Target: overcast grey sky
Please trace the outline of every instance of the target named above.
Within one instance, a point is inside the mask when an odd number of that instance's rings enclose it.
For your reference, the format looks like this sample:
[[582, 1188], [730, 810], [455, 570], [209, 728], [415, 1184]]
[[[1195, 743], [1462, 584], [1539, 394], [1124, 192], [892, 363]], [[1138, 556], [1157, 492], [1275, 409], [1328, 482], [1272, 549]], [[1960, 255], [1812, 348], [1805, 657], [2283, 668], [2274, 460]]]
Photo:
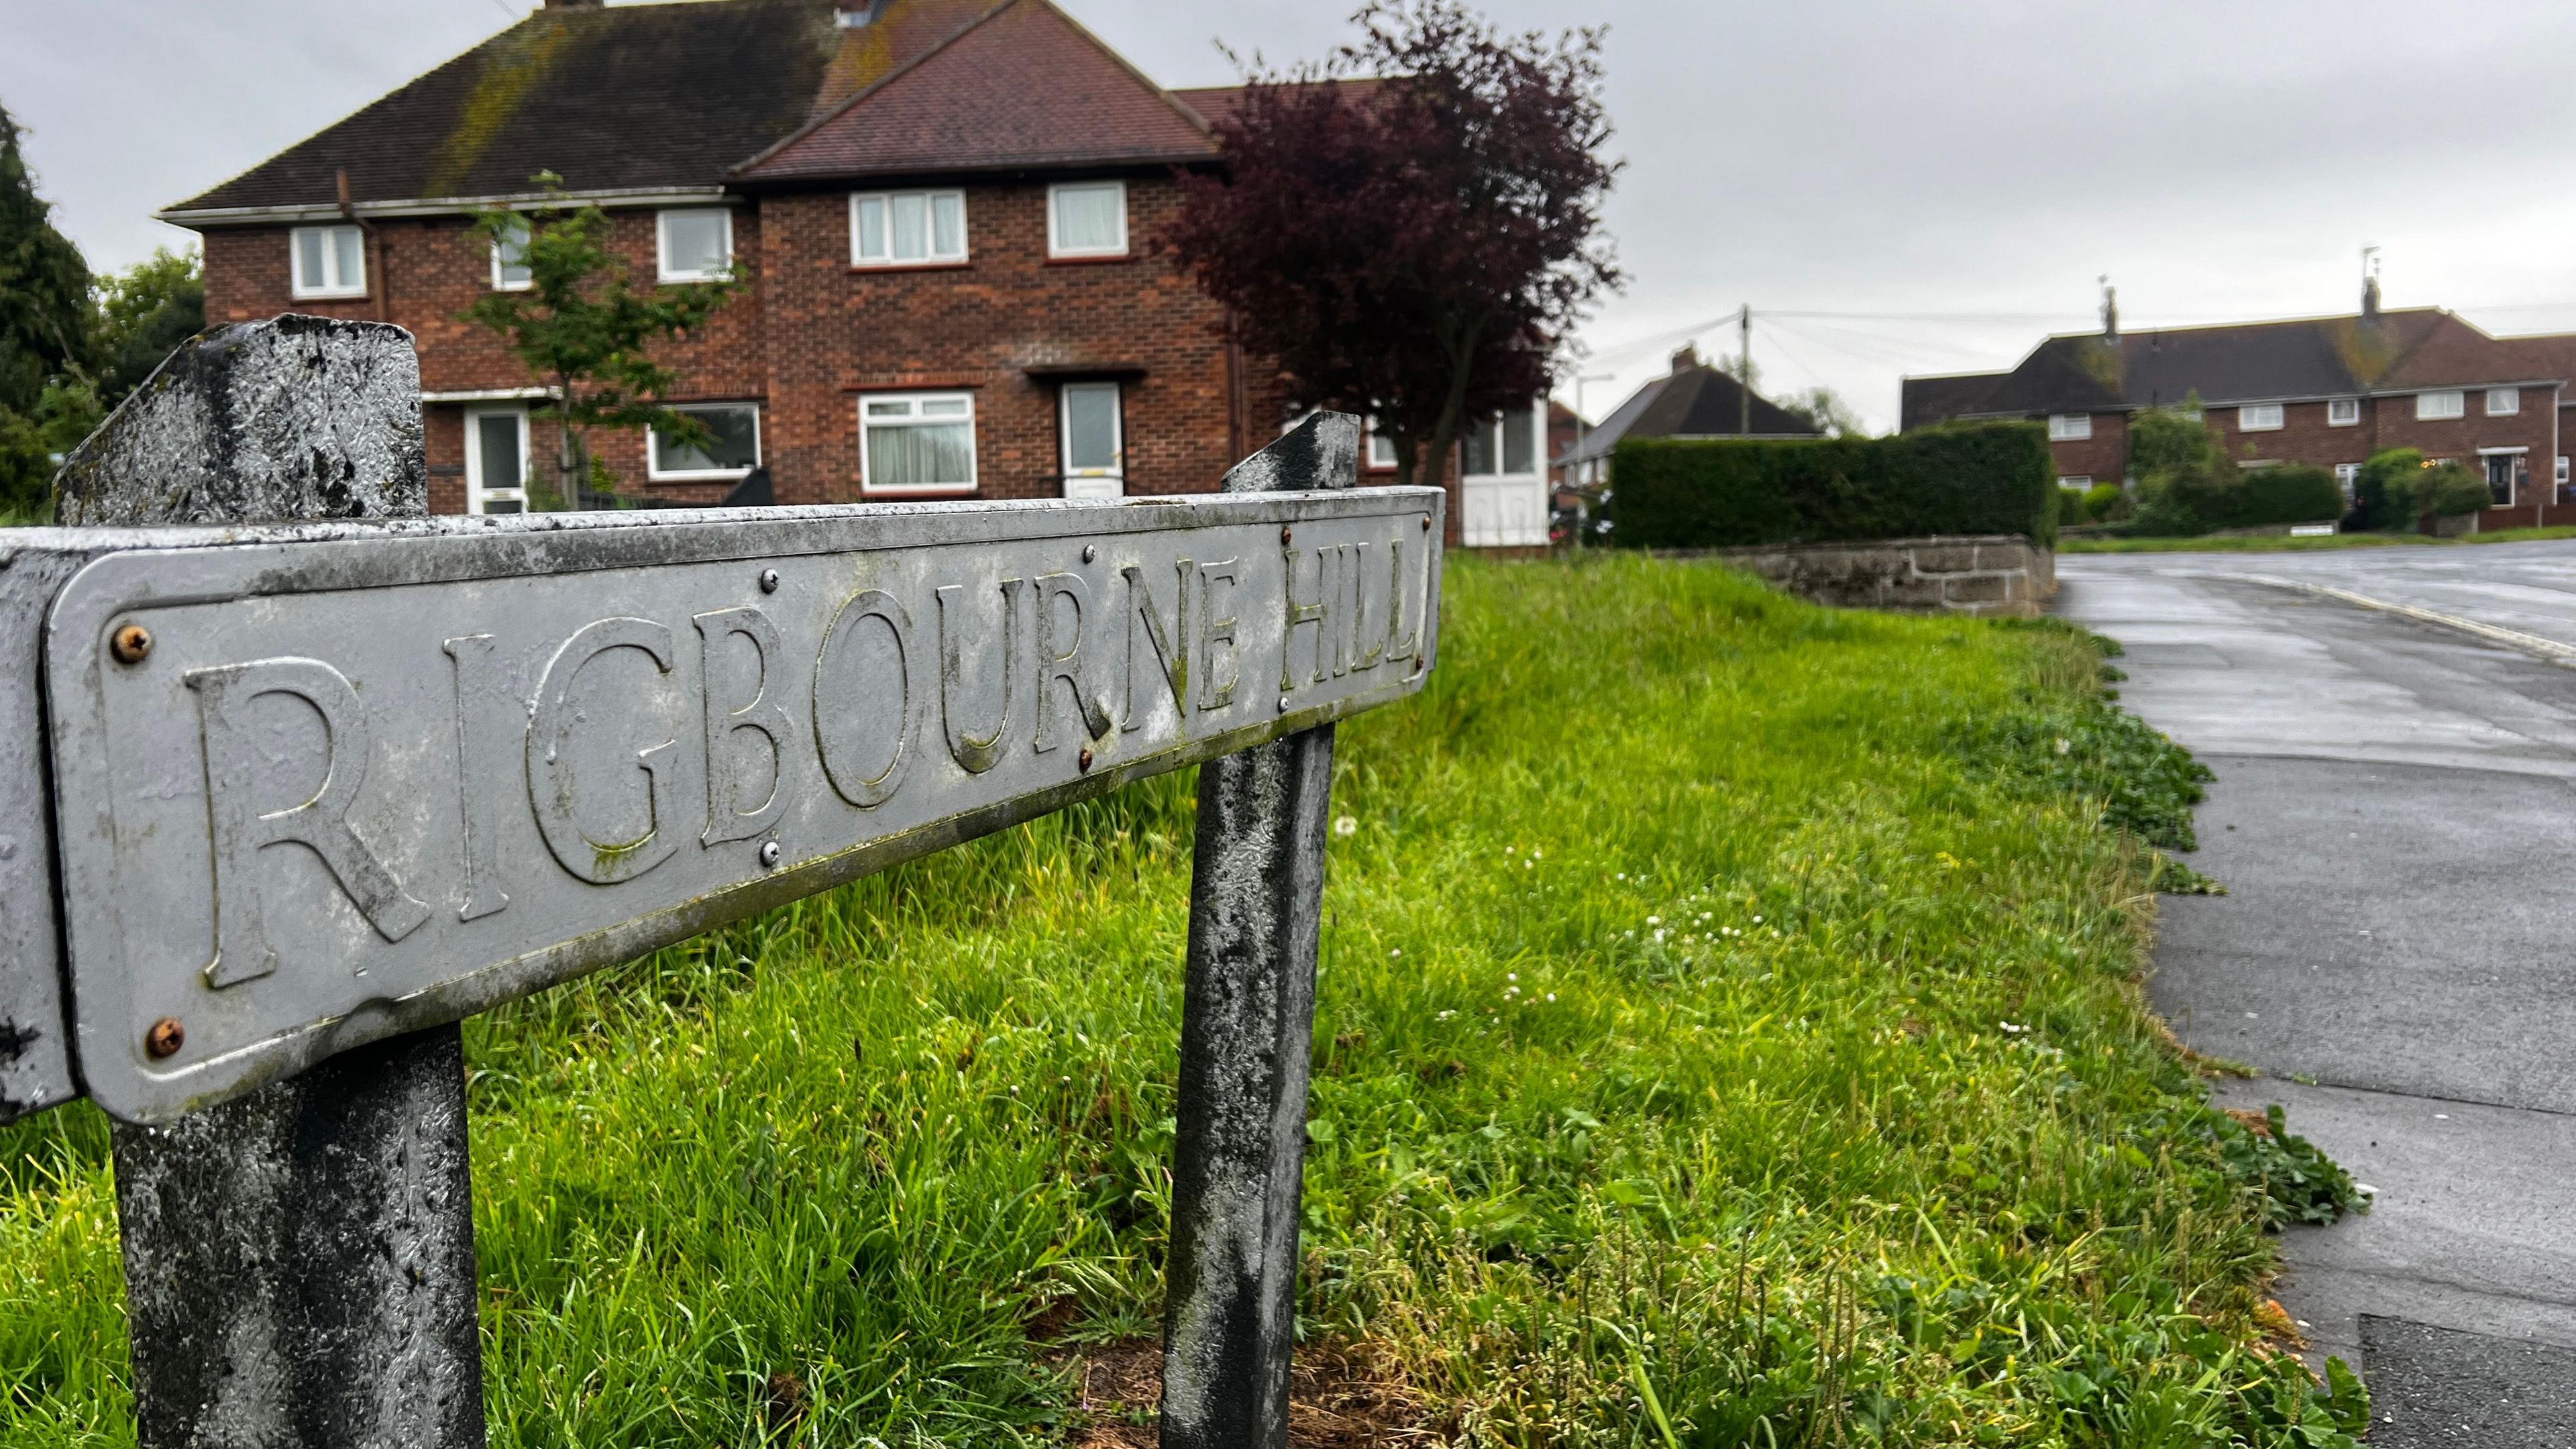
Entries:
[[[2360, 246], [2381, 246], [2390, 305], [2446, 305], [2499, 332], [2576, 329], [2576, 119], [2564, 75], [2576, 50], [2576, 7], [2561, 0], [2496, 0], [2455, 10], [2404, 0], [2131, 1], [1939, 0], [1608, 0], [1587, 6], [1487, 0], [1489, 13], [1514, 26], [1606, 22], [1614, 149], [1630, 163], [1608, 214], [1632, 285], [1603, 306], [1573, 372], [1617, 374], [1584, 389], [1596, 417], [1702, 323], [1703, 350], [1734, 347], [1733, 308], [1755, 307], [1755, 356], [1771, 391], [1831, 384], [1879, 426], [1892, 424], [1900, 375], [2009, 365], [2044, 333], [2088, 325], [2103, 272], [2116, 282], [2127, 324], [2329, 313], [2356, 304]], [[31, 131], [29, 155], [64, 227], [102, 270], [186, 239], [148, 214], [253, 164], [512, 21], [528, 0], [0, 0], [0, 99]], [[1059, 0], [1148, 73], [1175, 87], [1234, 78], [1214, 40], [1281, 59], [1319, 54], [1344, 34], [1338, 0]]]

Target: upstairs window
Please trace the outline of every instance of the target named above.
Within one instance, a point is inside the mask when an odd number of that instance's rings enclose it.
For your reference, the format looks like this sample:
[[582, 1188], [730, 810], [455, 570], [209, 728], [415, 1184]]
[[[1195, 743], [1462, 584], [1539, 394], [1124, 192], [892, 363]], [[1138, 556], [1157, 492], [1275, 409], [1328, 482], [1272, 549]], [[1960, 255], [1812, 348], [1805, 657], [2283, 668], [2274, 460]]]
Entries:
[[874, 495], [971, 493], [976, 486], [973, 398], [969, 392], [867, 395], [860, 400], [862, 491]]
[[2327, 423], [2331, 426], [2356, 426], [2360, 420], [2360, 398], [2330, 398], [2327, 403]]
[[2047, 422], [2050, 441], [2078, 441], [2089, 440], [2092, 435], [2092, 417], [2088, 414], [2059, 414], [2050, 416]]
[[1526, 476], [1538, 473], [1536, 450], [1536, 411], [1518, 410], [1474, 424], [1465, 432], [1462, 475], [1473, 477]]
[[760, 464], [759, 414], [754, 403], [679, 406], [672, 409], [691, 418], [707, 429], [709, 436], [702, 442], [683, 442], [664, 437], [659, 430], [648, 429], [648, 475], [655, 480], [737, 479], [745, 475]]
[[733, 260], [732, 214], [720, 207], [662, 211], [658, 215], [658, 277], [662, 282], [692, 282], [720, 280], [731, 276]]
[[2458, 390], [2422, 392], [2416, 395], [2416, 416], [2419, 421], [2459, 419], [2464, 415], [2464, 393]]
[[503, 227], [491, 245], [491, 272], [493, 289], [504, 291], [528, 290], [533, 284], [533, 276], [527, 262], [527, 249], [530, 237], [529, 224], [525, 218], [513, 217]]
[[862, 267], [888, 267], [919, 264], [962, 263], [967, 259], [963, 194], [962, 190], [854, 194], [851, 199], [852, 265]]
[[351, 225], [294, 228], [291, 235], [292, 263], [292, 296], [298, 299], [365, 296], [367, 292], [363, 238], [360, 228]]
[[2246, 432], [2279, 430], [2283, 428], [2285, 411], [2283, 404], [2250, 404], [2239, 408], [2239, 430]]
[[1054, 185], [1049, 190], [1049, 255], [1055, 257], [1124, 256], [1128, 251], [1126, 196], [1123, 180]]
[[2509, 416], [2520, 412], [2519, 389], [2514, 386], [2485, 389], [2484, 411], [2487, 416]]

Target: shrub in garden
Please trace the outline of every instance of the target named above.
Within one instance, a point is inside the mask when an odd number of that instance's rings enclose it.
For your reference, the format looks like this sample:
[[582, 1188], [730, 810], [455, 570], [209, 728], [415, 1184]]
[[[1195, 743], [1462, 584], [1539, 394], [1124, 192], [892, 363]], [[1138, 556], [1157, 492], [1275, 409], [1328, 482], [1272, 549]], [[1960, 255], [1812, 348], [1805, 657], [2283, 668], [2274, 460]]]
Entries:
[[2362, 466], [2356, 479], [2354, 499], [2369, 529], [2412, 529], [2419, 511], [2410, 507], [2414, 487], [2426, 464], [2420, 449], [2394, 448], [2375, 452]]
[[2140, 510], [2130, 533], [2157, 536], [2191, 536], [2217, 530], [2336, 520], [2345, 509], [2340, 489], [2329, 471], [2302, 463], [2243, 469], [2231, 458], [2194, 408], [2149, 409], [2132, 424], [2132, 465], [2139, 477]]
[[2423, 508], [2441, 517], [2454, 517], [2476, 512], [2492, 505], [2493, 496], [2485, 480], [2474, 470], [2459, 462], [2450, 462], [2426, 471], [2417, 494]]
[[2107, 521], [2121, 515], [2117, 512], [2127, 503], [2127, 495], [2120, 485], [2112, 483], [2099, 483], [2084, 493], [2085, 516], [2092, 521]]

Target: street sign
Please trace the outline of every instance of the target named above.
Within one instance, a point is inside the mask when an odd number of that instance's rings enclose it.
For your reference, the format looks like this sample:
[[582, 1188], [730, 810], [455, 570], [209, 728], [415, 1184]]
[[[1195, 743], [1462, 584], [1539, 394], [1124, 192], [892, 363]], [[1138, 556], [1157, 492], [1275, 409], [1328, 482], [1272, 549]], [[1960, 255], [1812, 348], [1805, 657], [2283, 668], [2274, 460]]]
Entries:
[[73, 1052], [85, 1090], [119, 1119], [162, 1123], [367, 1042], [454, 1019], [726, 922], [1155, 774], [1335, 720], [1419, 690], [1436, 641], [1441, 492], [1416, 488], [1123, 500], [475, 519], [311, 529], [17, 534], [12, 571], [32, 579], [86, 559], [50, 600], [43, 661]]

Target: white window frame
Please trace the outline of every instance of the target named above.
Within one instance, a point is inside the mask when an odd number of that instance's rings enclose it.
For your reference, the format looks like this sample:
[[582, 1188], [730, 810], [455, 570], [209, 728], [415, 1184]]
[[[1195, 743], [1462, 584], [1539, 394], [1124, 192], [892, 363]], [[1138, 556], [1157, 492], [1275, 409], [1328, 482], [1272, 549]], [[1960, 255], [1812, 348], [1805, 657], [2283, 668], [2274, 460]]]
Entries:
[[[487, 503], [495, 501], [517, 501], [521, 513], [530, 511], [527, 486], [533, 465], [529, 408], [523, 406], [471, 406], [464, 411], [464, 445], [467, 514], [480, 515], [488, 513]], [[516, 488], [485, 488], [482, 477], [481, 420], [499, 415], [516, 418], [520, 451], [520, 485]]]
[[2286, 409], [2282, 403], [2241, 405], [2238, 409], [2238, 428], [2240, 432], [2281, 431], [2285, 427]]
[[[1096, 258], [1125, 257], [1130, 255], [1130, 222], [1125, 180], [1112, 178], [1107, 180], [1056, 183], [1049, 186], [1047, 196], [1047, 220], [1048, 254], [1049, 258]], [[1061, 244], [1059, 237], [1059, 198], [1066, 191], [1114, 188], [1118, 198], [1119, 235], [1115, 246], [1070, 248]]]
[[[505, 271], [503, 239], [495, 236], [490, 243], [490, 263], [492, 290], [506, 292], [532, 290], [534, 277], [515, 282], [508, 280]], [[523, 269], [525, 265], [525, 248], [531, 233], [530, 221], [523, 215], [511, 218], [518, 229]]]
[[[1125, 490], [1124, 384], [1114, 378], [1062, 382], [1058, 388], [1059, 474], [1063, 496], [1069, 498], [1122, 497]], [[1076, 391], [1110, 390], [1114, 400], [1112, 415], [1113, 463], [1109, 468], [1076, 469], [1070, 457], [1072, 438], [1071, 402]], [[1112, 485], [1106, 488], [1096, 486], [1103, 483]]]
[[2088, 491], [2095, 485], [2093, 475], [2059, 475], [2056, 480], [2058, 488]]
[[763, 443], [760, 405], [755, 401], [677, 404], [670, 409], [679, 413], [699, 413], [749, 411], [753, 422], [753, 462], [746, 467], [665, 471], [659, 466], [656, 431], [648, 425], [646, 429], [646, 458], [648, 478], [655, 481], [706, 481], [739, 480], [762, 465]]
[[2415, 398], [2415, 416], [2418, 421], [2435, 421], [2456, 420], [2465, 416], [2465, 394], [2460, 390], [2438, 390], [2416, 393]]
[[2491, 387], [2484, 390], [2484, 414], [2489, 417], [2514, 416], [2520, 413], [2520, 387]]
[[2048, 435], [2050, 441], [2089, 441], [2093, 434], [2091, 414], [2053, 414], [2048, 417]]
[[2558, 487], [2563, 488], [2567, 487], [2571, 480], [2571, 459], [2569, 455], [2557, 455], [2555, 459], [2555, 482]]
[[[927, 390], [914, 392], [865, 392], [858, 395], [857, 406], [862, 495], [873, 497], [956, 497], [976, 493], [981, 483], [976, 401], [972, 390]], [[869, 404], [902, 401], [914, 404], [914, 416], [910, 421], [888, 420], [874, 426], [898, 428], [924, 424], [918, 408], [927, 400], [961, 400], [967, 404], [963, 420], [968, 428], [968, 479], [964, 484], [948, 483], [879, 485], [870, 478], [868, 432], [872, 424], [868, 411]], [[937, 421], [944, 426], [957, 420], [943, 417]]]
[[1367, 426], [1367, 449], [1363, 467], [1375, 471], [1395, 471], [1400, 467], [1396, 441], [1392, 437], [1380, 432], [1373, 417]]
[[2340, 463], [2333, 465], [2333, 471], [2337, 482], [2346, 500], [2350, 501], [2354, 495], [2362, 463]]
[[[958, 187], [888, 191], [855, 192], [850, 195], [848, 207], [850, 265], [854, 268], [878, 270], [961, 265], [969, 262], [971, 250], [965, 192]], [[929, 251], [920, 259], [897, 259], [892, 255], [891, 212], [895, 199], [910, 196], [922, 197], [925, 207], [934, 209], [928, 221], [931, 247], [936, 245], [935, 206], [941, 197], [955, 198], [959, 212], [958, 247], [953, 255]], [[863, 201], [884, 202], [890, 215], [886, 257], [871, 258], [862, 255], [860, 213]]]
[[1532, 468], [1522, 472], [1506, 471], [1506, 449], [1500, 432], [1505, 413], [1468, 424], [1471, 429], [1491, 429], [1490, 442], [1495, 472], [1469, 473], [1468, 468], [1468, 440], [1463, 431], [1457, 444], [1459, 477], [1493, 481], [1508, 481], [1535, 478], [1544, 480], [1548, 476], [1549, 462], [1546, 453], [1546, 423], [1545, 398], [1534, 401], [1529, 410], [1532, 429]]
[[[353, 224], [294, 227], [290, 232], [290, 292], [294, 299], [362, 298], [369, 295], [365, 239], [362, 229]], [[301, 271], [301, 238], [317, 234], [324, 237], [321, 256], [325, 277], [319, 284], [309, 283]], [[359, 274], [355, 280], [336, 276], [339, 250], [330, 238], [344, 232], [358, 236]]]
[[2326, 425], [2335, 427], [2356, 426], [2361, 422], [2361, 400], [2357, 397], [2329, 398], [2326, 403]]
[[[711, 206], [662, 209], [656, 212], [657, 279], [665, 283], [682, 283], [726, 280], [732, 277], [735, 257], [733, 213], [730, 207]], [[725, 262], [719, 270], [708, 272], [680, 272], [672, 270], [669, 259], [671, 249], [668, 234], [671, 217], [685, 214], [715, 214], [723, 220]]]

